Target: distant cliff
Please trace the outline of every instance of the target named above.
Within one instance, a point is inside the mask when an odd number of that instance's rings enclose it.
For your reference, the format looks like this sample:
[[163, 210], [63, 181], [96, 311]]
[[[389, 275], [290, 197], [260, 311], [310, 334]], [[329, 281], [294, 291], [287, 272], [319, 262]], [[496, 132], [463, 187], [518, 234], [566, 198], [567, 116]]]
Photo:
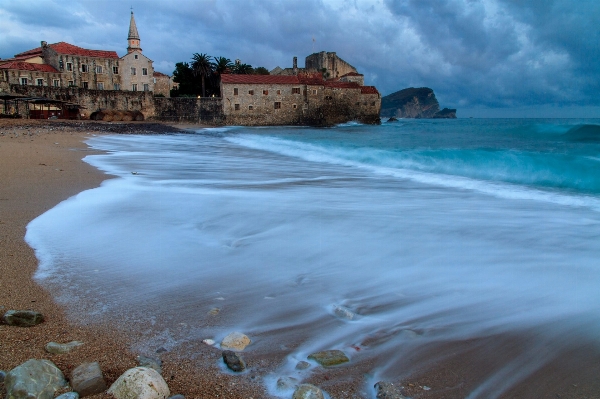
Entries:
[[428, 88], [407, 88], [391, 94], [382, 98], [381, 110], [380, 117], [413, 118], [456, 118], [456, 110], [445, 108], [440, 111], [439, 104], [432, 89]]

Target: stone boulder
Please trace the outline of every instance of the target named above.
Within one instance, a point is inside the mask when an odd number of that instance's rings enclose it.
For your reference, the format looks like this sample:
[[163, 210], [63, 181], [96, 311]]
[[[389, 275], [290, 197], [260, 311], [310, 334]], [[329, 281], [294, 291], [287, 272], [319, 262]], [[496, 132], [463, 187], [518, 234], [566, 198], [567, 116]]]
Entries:
[[41, 313], [29, 310], [9, 310], [4, 314], [3, 321], [7, 324], [11, 326], [28, 327], [34, 326], [43, 322], [44, 321], [44, 317]]
[[74, 391], [78, 393], [80, 397], [92, 395], [104, 392], [107, 388], [106, 383], [103, 377], [102, 370], [97, 362], [91, 363], [83, 363], [72, 371], [70, 379], [71, 385]]
[[79, 399], [79, 394], [76, 392], [68, 392], [63, 394], [62, 394], [55, 398], [56, 399]]
[[229, 350], [222, 351], [223, 360], [229, 369], [235, 372], [240, 372], [245, 370], [246, 365], [242, 357], [234, 352]]
[[320, 388], [310, 384], [300, 384], [296, 389], [291, 399], [324, 399], [324, 395]]
[[392, 383], [384, 381], [378, 381], [374, 386], [376, 390], [376, 399], [408, 399], [405, 395], [404, 387], [396, 385]]
[[308, 356], [308, 359], [315, 361], [324, 367], [330, 367], [349, 362], [349, 358], [345, 354], [345, 353], [339, 350], [327, 350], [325, 351], [317, 352], [312, 354]]
[[57, 368], [55, 364], [48, 360], [44, 360], [30, 359], [7, 373], [4, 383], [5, 385], [7, 399], [53, 399], [55, 392], [65, 387], [67, 383], [62, 372]]
[[154, 369], [143, 367], [136, 367], [128, 370], [115, 381], [108, 390], [108, 393], [113, 395], [117, 399], [167, 399], [170, 395], [170, 391], [166, 383], [160, 374]]
[[243, 351], [252, 341], [247, 336], [242, 333], [238, 332], [233, 332], [224, 338], [221, 343], [221, 347], [222, 349], [239, 351]]
[[57, 354], [63, 354], [68, 353], [75, 348], [79, 346], [83, 345], [83, 343], [78, 341], [71, 341], [71, 342], [63, 344], [58, 343], [54, 342], [49, 342], [45, 347], [46, 351], [50, 353]]

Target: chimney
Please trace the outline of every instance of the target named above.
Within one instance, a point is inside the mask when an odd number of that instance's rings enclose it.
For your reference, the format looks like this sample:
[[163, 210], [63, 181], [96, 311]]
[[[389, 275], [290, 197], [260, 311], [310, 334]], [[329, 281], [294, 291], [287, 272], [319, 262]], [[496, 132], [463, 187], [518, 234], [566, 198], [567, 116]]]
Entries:
[[47, 47], [47, 42], [45, 41], [41, 41], [41, 47], [43, 48]]
[[293, 73], [294, 75], [298, 75], [297, 59], [296, 55], [294, 58], [293, 56]]

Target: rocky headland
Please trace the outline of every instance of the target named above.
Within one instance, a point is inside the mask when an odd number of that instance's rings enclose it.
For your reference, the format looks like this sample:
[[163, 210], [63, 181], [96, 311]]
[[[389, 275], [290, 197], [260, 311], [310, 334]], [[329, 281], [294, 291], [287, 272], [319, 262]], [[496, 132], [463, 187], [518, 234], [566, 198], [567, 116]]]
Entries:
[[437, 99], [432, 89], [424, 87], [422, 88], [407, 88], [396, 92], [382, 98], [381, 113], [381, 117], [390, 118], [456, 118], [456, 109], [445, 108], [441, 110]]

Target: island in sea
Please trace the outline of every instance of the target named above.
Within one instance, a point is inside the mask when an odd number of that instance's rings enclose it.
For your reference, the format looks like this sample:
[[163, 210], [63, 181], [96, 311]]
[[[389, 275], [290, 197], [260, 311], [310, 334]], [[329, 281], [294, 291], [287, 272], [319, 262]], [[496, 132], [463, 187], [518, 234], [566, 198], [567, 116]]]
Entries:
[[451, 119], [456, 118], [456, 109], [445, 108], [441, 110], [437, 99], [432, 89], [427, 87], [415, 88], [410, 87], [393, 93], [382, 98], [381, 111], [381, 117], [390, 118], [415, 118], [419, 119], [428, 118], [438, 118]]

